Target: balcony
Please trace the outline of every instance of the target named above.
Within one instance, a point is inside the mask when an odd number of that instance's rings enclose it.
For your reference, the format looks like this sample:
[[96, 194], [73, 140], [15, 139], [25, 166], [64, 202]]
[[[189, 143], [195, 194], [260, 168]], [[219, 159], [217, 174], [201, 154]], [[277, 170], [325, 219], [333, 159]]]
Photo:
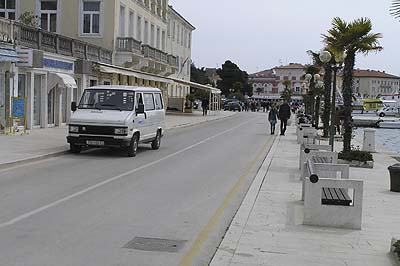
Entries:
[[142, 53], [141, 42], [131, 37], [117, 37], [116, 41], [116, 45], [115, 64], [123, 66], [129, 68], [138, 64], [140, 64], [141, 60], [143, 57]]
[[134, 53], [141, 54], [141, 41], [137, 41], [137, 40], [131, 37], [117, 37], [117, 43], [116, 48], [117, 52], [129, 52]]
[[84, 42], [51, 32], [45, 31], [41, 29], [30, 27], [17, 22], [6, 19], [0, 19], [0, 31], [1, 41], [13, 42], [18, 45], [49, 52], [97, 62], [101, 62], [111, 64], [112, 62], [112, 51]]

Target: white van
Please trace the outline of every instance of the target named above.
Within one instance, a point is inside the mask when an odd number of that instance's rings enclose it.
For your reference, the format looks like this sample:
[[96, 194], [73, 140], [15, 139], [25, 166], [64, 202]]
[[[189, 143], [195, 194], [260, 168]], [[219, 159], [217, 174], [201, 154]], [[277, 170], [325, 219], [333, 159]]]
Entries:
[[67, 137], [67, 141], [70, 145], [70, 150], [74, 153], [79, 153], [83, 147], [121, 147], [127, 150], [128, 156], [132, 157], [136, 156], [138, 145], [140, 143], [150, 143], [153, 149], [159, 149], [164, 132], [165, 126], [165, 113], [163, 99], [160, 89], [154, 88], [150, 88], [126, 86], [114, 86], [98, 86], [89, 88], [85, 90], [78, 105], [74, 102], [71, 103], [72, 114], [70, 118], [69, 127], [69, 133]]

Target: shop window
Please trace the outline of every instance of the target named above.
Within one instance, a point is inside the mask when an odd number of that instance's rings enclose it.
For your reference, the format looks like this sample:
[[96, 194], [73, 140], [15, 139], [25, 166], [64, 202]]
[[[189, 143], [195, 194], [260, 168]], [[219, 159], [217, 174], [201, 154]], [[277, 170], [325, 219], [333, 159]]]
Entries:
[[16, 0], [0, 0], [0, 17], [6, 18], [8, 19], [15, 20], [16, 16], [16, 7], [15, 9], [16, 4]]
[[56, 32], [57, 30], [57, 8], [58, 4], [57, 0], [50, 0], [46, 1], [42, 0], [40, 3], [40, 10], [41, 28], [48, 31], [52, 32]]

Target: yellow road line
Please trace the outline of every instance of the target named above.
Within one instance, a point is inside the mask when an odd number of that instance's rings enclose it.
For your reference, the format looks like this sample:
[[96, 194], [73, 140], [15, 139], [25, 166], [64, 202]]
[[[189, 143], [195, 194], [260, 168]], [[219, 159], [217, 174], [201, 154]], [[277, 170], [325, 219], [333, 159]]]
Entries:
[[225, 210], [231, 203], [234, 198], [238, 192], [239, 188], [241, 187], [245, 180], [246, 176], [248, 176], [253, 168], [255, 164], [260, 158], [260, 157], [264, 152], [266, 148], [270, 145], [274, 138], [269, 138], [265, 143], [253, 161], [249, 165], [246, 169], [244, 173], [238, 180], [232, 188], [219, 207], [215, 212], [212, 217], [208, 223], [200, 233], [193, 244], [189, 251], [185, 255], [180, 262], [179, 266], [192, 266], [192, 262], [199, 252], [207, 239], [209, 235], [213, 230]]

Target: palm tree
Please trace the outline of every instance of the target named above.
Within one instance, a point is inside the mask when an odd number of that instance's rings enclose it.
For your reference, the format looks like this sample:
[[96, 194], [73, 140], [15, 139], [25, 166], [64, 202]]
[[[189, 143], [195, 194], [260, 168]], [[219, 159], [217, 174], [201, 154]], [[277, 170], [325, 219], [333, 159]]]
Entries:
[[281, 98], [289, 102], [290, 103], [292, 95], [291, 85], [292, 85], [291, 81], [287, 80], [283, 81], [283, 83], [285, 87], [284, 91], [281, 94]]
[[[320, 90], [316, 88], [316, 86], [317, 80], [314, 80], [314, 75], [320, 73], [320, 69], [321, 68], [316, 65], [309, 65], [305, 67], [305, 73], [309, 74], [311, 75], [311, 79], [309, 81], [309, 89], [307, 94], [305, 98], [306, 109], [306, 113], [312, 116], [312, 123], [317, 129], [318, 127], [318, 115], [316, 115], [316, 111], [318, 111], [319, 107], [318, 98], [316, 102], [314, 97], [320, 95]], [[305, 74], [303, 78], [305, 78]]]
[[393, 0], [392, 3], [390, 10], [390, 14], [394, 17], [396, 18], [400, 18], [400, 0]]
[[356, 53], [362, 53], [365, 55], [373, 51], [377, 52], [383, 49], [379, 44], [379, 40], [383, 36], [379, 33], [372, 33], [372, 24], [370, 19], [366, 18], [360, 18], [348, 23], [340, 18], [337, 17], [333, 19], [332, 28], [328, 30], [328, 35], [323, 35], [324, 43], [338, 51], [345, 51], [347, 55], [344, 62], [343, 79], [343, 86], [342, 91], [344, 104], [344, 108], [343, 112], [344, 116], [344, 145], [343, 152], [347, 153], [351, 151], [352, 125], [351, 122], [351, 116], [352, 108], [351, 108], [353, 89], [353, 72], [355, 63]]

